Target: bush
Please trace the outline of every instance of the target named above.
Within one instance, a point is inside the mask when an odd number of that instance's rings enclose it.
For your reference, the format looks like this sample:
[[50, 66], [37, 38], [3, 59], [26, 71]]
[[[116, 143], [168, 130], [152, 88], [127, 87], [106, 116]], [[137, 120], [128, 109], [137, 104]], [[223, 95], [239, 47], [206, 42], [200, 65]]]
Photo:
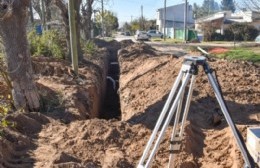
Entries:
[[224, 36], [222, 34], [214, 32], [214, 33], [211, 34], [211, 40], [214, 41], [223, 41], [224, 40]]
[[65, 37], [61, 37], [63, 36], [57, 31], [55, 30], [49, 30], [51, 31], [46, 31], [41, 35], [37, 35], [36, 32], [37, 31], [33, 31], [28, 34], [28, 38], [30, 46], [30, 50], [32, 55], [37, 56], [41, 55], [43, 56], [57, 58], [65, 58], [66, 51], [64, 48], [65, 45], [64, 44], [63, 46]]
[[234, 33], [235, 35], [235, 40], [242, 41], [250, 41], [254, 40], [257, 36], [258, 34], [258, 30], [253, 26], [243, 23], [235, 23], [231, 25], [226, 29], [224, 31], [224, 39], [228, 41], [233, 41], [234, 39]]
[[246, 26], [245, 28], [245, 32], [243, 36], [245, 38], [243, 39], [247, 41], [251, 41], [255, 40], [255, 39], [258, 35], [259, 31], [253, 26], [249, 25], [251, 26]]
[[97, 49], [97, 47], [94, 43], [93, 41], [89, 41], [85, 42], [83, 49], [84, 51], [87, 55], [93, 56]]

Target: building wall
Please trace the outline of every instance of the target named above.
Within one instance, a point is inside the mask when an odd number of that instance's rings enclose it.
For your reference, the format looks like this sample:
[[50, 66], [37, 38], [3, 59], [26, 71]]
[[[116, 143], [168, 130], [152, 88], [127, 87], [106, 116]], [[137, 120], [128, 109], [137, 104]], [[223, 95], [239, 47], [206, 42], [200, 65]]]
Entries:
[[[171, 6], [166, 8], [166, 28], [184, 28], [184, 11], [185, 3], [173, 6]], [[161, 8], [157, 10], [157, 15], [156, 24], [158, 28], [158, 30], [162, 32], [164, 23], [164, 8]], [[192, 6], [190, 5], [188, 5], [187, 10], [187, 25], [189, 26], [193, 26], [194, 22], [193, 15]]]

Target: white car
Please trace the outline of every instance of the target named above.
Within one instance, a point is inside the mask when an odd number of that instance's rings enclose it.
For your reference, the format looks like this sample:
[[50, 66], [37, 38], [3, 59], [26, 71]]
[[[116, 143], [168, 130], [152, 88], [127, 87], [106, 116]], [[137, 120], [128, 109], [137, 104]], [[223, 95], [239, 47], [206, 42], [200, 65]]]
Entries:
[[255, 40], [256, 43], [260, 43], [260, 35], [258, 35]]
[[137, 30], [135, 35], [134, 36], [136, 40], [149, 40], [150, 38], [145, 31], [143, 31]]
[[156, 30], [149, 30], [147, 33], [149, 37], [152, 37], [163, 38], [163, 34], [160, 32]]

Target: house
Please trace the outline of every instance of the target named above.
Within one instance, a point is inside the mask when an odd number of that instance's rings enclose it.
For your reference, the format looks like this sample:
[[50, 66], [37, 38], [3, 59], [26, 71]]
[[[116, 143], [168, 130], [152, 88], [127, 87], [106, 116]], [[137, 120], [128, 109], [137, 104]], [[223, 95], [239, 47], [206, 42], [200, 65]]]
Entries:
[[[156, 20], [157, 30], [163, 32], [164, 28], [164, 19], [166, 23], [166, 35], [174, 38], [175, 30], [184, 30], [184, 15], [185, 3], [184, 3], [176, 5], [167, 7], [166, 8], [166, 16], [165, 18], [164, 15], [164, 8], [161, 8], [157, 10], [157, 18]], [[194, 21], [193, 16], [192, 5], [187, 5], [187, 28], [190, 28], [194, 26]]]
[[223, 11], [201, 18], [197, 19], [195, 22], [195, 30], [199, 32], [202, 32], [202, 29], [203, 25], [211, 25], [215, 27], [217, 29], [216, 32], [223, 34], [225, 28], [226, 29], [230, 24], [235, 23], [247, 23], [251, 25], [252, 25], [259, 30], [260, 30], [260, 12], [250, 11], [242, 11], [235, 13], [230, 12], [232, 11]]

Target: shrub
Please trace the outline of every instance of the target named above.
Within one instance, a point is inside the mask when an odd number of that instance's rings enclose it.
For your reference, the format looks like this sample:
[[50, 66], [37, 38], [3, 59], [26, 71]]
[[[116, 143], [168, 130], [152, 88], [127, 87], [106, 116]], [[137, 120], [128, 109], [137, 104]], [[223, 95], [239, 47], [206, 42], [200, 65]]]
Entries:
[[85, 53], [91, 56], [93, 56], [97, 49], [97, 47], [94, 43], [93, 41], [89, 41], [85, 42], [83, 49]]
[[253, 26], [243, 23], [235, 23], [231, 25], [226, 29], [224, 31], [224, 39], [228, 41], [233, 41], [234, 39], [234, 33], [235, 35], [235, 40], [244, 41], [250, 41], [254, 40], [257, 36], [258, 34], [258, 30]]
[[243, 34], [244, 40], [248, 41], [252, 41], [255, 40], [255, 39], [258, 35], [259, 31], [253, 26], [249, 25], [250, 26], [246, 26], [244, 32], [246, 33]]
[[36, 31], [33, 31], [28, 34], [28, 38], [30, 46], [30, 50], [32, 55], [37, 56], [41, 55], [43, 56], [57, 58], [64, 58], [66, 53], [65, 49], [64, 48], [64, 41], [65, 37], [62, 36], [58, 31], [54, 30], [49, 30], [51, 31], [45, 31], [42, 35], [38, 35], [37, 36]]
[[224, 40], [224, 36], [222, 34], [214, 32], [214, 33], [211, 34], [211, 40], [214, 41], [223, 41]]

